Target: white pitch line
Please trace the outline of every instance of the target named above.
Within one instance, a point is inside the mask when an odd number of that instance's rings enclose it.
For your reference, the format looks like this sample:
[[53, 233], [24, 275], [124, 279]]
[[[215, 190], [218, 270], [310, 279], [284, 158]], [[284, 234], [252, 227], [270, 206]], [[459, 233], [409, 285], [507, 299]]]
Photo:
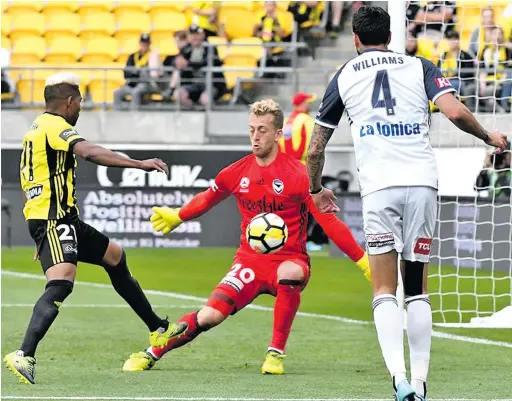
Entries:
[[[512, 348], [512, 343], [504, 342], [451, 334], [443, 332], [433, 331], [431, 336], [438, 338], [470, 343], [486, 345], [491, 345], [508, 348]], [[352, 324], [365, 325], [373, 325], [374, 322], [358, 320], [342, 317], [321, 314], [302, 312], [298, 312], [297, 316], [316, 318], [335, 321]], [[205, 303], [208, 299], [200, 297], [176, 293], [153, 290], [143, 290], [147, 294], [166, 297], [176, 299], [180, 299]], [[2, 275], [14, 277], [47, 281], [45, 277], [41, 275], [2, 270]], [[97, 288], [112, 289], [111, 285], [96, 283], [76, 281], [75, 285], [87, 286]], [[245, 308], [250, 309], [271, 312], [273, 308], [256, 305], [249, 305]]]
[[[119, 401], [389, 401], [389, 398], [384, 399], [354, 398], [242, 398], [220, 397], [86, 397], [74, 396], [76, 397], [52, 396], [47, 397], [43, 396], [2, 396], [3, 399], [20, 400], [75, 400], [79, 401], [92, 400]], [[430, 399], [430, 401], [512, 401], [511, 399]]]
[[[64, 303], [60, 309], [67, 308], [111, 308], [115, 309], [120, 308], [130, 308], [130, 306], [126, 304], [78, 304]], [[201, 305], [157, 305], [153, 304], [152, 307], [155, 308], [179, 309], [201, 308]], [[35, 304], [25, 303], [4, 303], [0, 305], [3, 308], [33, 308]]]

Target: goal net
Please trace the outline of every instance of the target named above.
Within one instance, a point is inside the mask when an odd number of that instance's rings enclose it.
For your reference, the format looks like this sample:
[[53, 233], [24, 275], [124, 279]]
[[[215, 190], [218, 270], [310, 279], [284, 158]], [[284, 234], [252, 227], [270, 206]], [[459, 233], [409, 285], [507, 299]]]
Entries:
[[[491, 150], [471, 136], [460, 131], [432, 107], [431, 143], [436, 152], [440, 171], [438, 221], [432, 252], [433, 259], [429, 271], [429, 282], [434, 322], [442, 326], [465, 327], [512, 327], [512, 228], [510, 150], [499, 156], [490, 156]], [[459, 1], [427, 1], [407, 2], [406, 47], [408, 53], [428, 58], [438, 65], [456, 89], [460, 98], [475, 114], [482, 125], [489, 130], [498, 129], [512, 139], [511, 93], [512, 83], [512, 1]]]

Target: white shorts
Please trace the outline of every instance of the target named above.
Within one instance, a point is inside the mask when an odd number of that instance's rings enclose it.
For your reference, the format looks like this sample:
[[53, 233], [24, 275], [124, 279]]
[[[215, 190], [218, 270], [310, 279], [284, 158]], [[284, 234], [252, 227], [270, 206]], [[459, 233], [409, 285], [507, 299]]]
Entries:
[[402, 254], [402, 260], [429, 263], [431, 246], [437, 217], [437, 190], [431, 187], [419, 186], [417, 187], [393, 187], [384, 189], [368, 194], [362, 198], [363, 220], [368, 255], [377, 255], [389, 252], [393, 249]]

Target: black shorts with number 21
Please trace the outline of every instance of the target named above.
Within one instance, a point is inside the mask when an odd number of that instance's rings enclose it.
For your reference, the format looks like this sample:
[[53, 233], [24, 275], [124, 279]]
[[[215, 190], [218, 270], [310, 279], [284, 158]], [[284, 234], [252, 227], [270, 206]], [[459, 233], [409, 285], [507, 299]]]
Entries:
[[109, 243], [109, 238], [92, 227], [79, 219], [77, 215], [70, 214], [59, 220], [28, 220], [29, 232], [36, 245], [43, 271], [45, 272], [51, 267], [60, 263], [70, 263], [76, 265], [80, 262], [95, 264], [101, 264]]

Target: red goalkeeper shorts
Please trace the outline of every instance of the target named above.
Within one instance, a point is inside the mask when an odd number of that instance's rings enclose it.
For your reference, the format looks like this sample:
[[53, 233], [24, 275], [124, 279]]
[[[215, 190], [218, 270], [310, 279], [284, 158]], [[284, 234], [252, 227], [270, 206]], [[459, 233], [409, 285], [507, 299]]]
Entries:
[[[207, 303], [207, 306], [214, 308], [226, 316], [234, 314], [249, 304], [261, 294], [269, 294], [276, 297], [278, 284], [277, 279], [278, 268], [284, 261], [272, 261], [264, 260], [263, 262], [252, 259], [246, 259], [242, 257], [236, 257], [233, 266], [212, 293]], [[305, 261], [298, 259], [289, 259], [288, 262], [293, 262], [302, 268], [305, 278], [302, 284], [302, 290], [306, 287], [310, 277], [310, 267]]]

